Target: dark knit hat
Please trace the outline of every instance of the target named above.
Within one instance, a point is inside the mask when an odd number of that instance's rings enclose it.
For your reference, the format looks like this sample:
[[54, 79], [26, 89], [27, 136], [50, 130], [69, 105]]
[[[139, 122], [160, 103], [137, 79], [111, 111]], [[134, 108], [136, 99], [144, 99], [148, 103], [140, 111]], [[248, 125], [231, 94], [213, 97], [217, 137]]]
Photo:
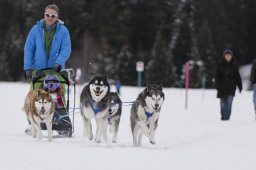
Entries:
[[223, 56], [226, 56], [224, 55], [229, 54], [233, 57], [234, 56], [232, 51], [228, 49], [226, 49], [225, 51], [224, 49]]

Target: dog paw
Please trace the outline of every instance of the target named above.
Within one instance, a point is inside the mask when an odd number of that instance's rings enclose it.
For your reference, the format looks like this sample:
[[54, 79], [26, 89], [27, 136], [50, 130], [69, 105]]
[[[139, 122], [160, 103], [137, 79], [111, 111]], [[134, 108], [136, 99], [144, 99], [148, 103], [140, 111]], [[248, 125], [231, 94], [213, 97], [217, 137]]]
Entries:
[[102, 141], [95, 139], [95, 140], [96, 143], [100, 143]]
[[116, 140], [112, 140], [112, 143], [116, 143], [117, 141]]
[[148, 131], [143, 134], [147, 137], [149, 137], [150, 134], [149, 131]]
[[137, 142], [134, 143], [133, 141], [133, 146], [135, 147], [139, 147], [141, 145]]
[[39, 137], [36, 138], [37, 141], [41, 141], [43, 139]]
[[88, 139], [91, 140], [93, 139], [93, 135], [88, 135]]
[[36, 133], [32, 131], [32, 137], [35, 138], [36, 138]]
[[154, 145], [155, 144], [157, 143], [154, 141], [150, 141], [150, 143]]

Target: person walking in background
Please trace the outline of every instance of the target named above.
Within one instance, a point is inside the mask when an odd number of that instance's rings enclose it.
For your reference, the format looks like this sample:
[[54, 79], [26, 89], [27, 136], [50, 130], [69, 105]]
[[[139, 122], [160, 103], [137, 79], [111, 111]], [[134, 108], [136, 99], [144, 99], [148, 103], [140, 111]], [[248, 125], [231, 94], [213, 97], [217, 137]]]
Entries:
[[120, 95], [121, 83], [118, 79], [115, 83], [116, 90], [119, 95]]
[[[44, 19], [38, 21], [36, 25], [33, 26], [28, 35], [25, 43], [24, 50], [24, 68], [25, 78], [29, 81], [31, 81], [32, 76], [37, 70], [44, 69], [53, 68], [54, 72], [60, 72], [60, 70], [65, 68], [65, 63], [69, 57], [71, 53], [71, 42], [69, 32], [63, 21], [59, 20], [59, 8], [54, 4], [46, 6], [44, 13]], [[48, 71], [46, 74], [50, 74]]]
[[236, 87], [238, 87], [240, 94], [242, 90], [242, 86], [241, 77], [238, 68], [234, 61], [234, 56], [232, 51], [230, 50], [225, 50], [223, 54], [223, 60], [217, 68], [216, 73], [216, 77], [215, 77], [217, 93], [217, 98], [220, 98], [221, 119], [221, 120], [225, 121], [230, 119], [232, 104], [235, 93]]
[[255, 58], [252, 64], [250, 76], [250, 80], [253, 86], [253, 100], [255, 113], [256, 115], [256, 60]]

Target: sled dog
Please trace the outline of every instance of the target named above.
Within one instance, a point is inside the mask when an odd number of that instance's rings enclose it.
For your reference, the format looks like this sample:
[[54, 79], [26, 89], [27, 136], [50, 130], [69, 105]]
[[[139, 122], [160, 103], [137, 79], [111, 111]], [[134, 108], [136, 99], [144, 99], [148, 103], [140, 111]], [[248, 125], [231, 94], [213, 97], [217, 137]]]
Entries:
[[117, 140], [117, 137], [119, 126], [121, 116], [122, 108], [122, 103], [120, 98], [117, 93], [118, 92], [110, 92], [108, 98], [109, 105], [107, 118], [105, 122], [104, 134], [103, 135], [104, 139], [107, 140], [107, 130], [109, 125], [109, 130], [112, 134], [113, 132], [112, 141], [114, 144]]
[[165, 96], [162, 90], [162, 85], [150, 84], [147, 85], [147, 86], [139, 95], [132, 106], [131, 111], [130, 119], [131, 129], [133, 137], [133, 145], [136, 146], [140, 146], [141, 144], [141, 140], [143, 135], [149, 137], [149, 141], [151, 144], [155, 144], [155, 140], [154, 138], [156, 129], [158, 124], [158, 120], [162, 104], [163, 104]]
[[40, 125], [40, 123], [45, 123], [47, 128], [48, 136], [48, 141], [52, 141], [52, 121], [54, 113], [54, 106], [55, 106], [52, 98], [50, 94], [42, 89], [37, 89], [39, 90], [30, 90], [25, 99], [24, 106], [24, 110], [26, 114], [28, 120], [30, 121], [32, 130], [32, 136], [33, 138], [37, 138], [37, 140], [41, 140], [42, 138], [42, 133]]
[[95, 76], [83, 89], [80, 96], [80, 105], [81, 115], [83, 119], [84, 129], [83, 133], [87, 136], [89, 140], [92, 140], [93, 138], [91, 119], [95, 118], [97, 127], [95, 139], [95, 143], [99, 143], [102, 137], [105, 126], [105, 122], [108, 112], [109, 105], [108, 101], [108, 97], [110, 90], [110, 86], [107, 80], [107, 76]]

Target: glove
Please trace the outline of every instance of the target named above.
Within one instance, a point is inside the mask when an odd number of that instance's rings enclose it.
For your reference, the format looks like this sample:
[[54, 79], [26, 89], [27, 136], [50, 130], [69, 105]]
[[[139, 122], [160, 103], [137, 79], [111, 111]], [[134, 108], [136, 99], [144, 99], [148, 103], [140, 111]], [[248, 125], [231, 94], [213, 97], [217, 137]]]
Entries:
[[54, 67], [54, 72], [60, 72], [61, 70], [61, 65], [57, 64], [55, 64]]
[[24, 72], [24, 78], [28, 80], [30, 82], [32, 78], [32, 70], [30, 69], [26, 70]]

